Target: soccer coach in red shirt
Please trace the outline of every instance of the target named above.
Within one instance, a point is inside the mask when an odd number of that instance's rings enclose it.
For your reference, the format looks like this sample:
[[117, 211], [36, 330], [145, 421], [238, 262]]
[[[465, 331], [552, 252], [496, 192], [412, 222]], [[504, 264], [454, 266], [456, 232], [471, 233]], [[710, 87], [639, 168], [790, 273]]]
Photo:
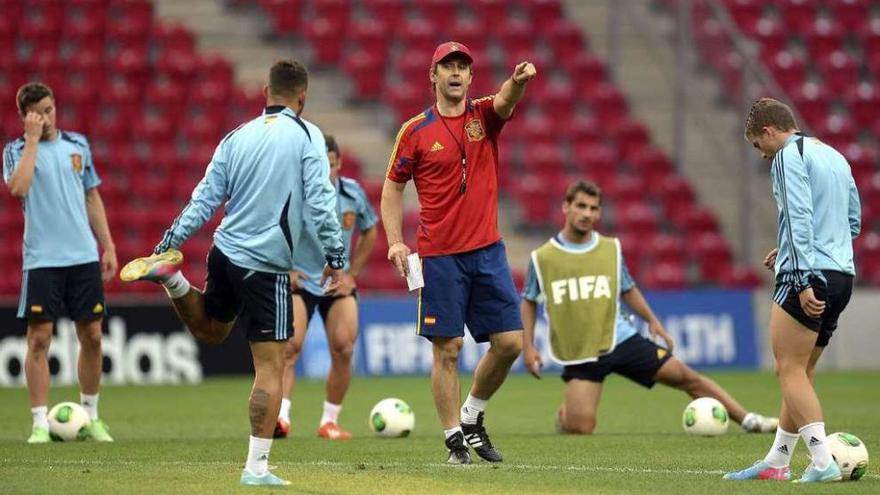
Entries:
[[[421, 206], [417, 240], [418, 251], [423, 260], [424, 288], [420, 289], [417, 332], [433, 342], [432, 390], [437, 410], [445, 431], [449, 464], [471, 464], [468, 445], [485, 461], [500, 462], [503, 458], [493, 447], [483, 426], [483, 412], [487, 402], [505, 379], [522, 346], [522, 323], [518, 309], [519, 297], [514, 286], [498, 224], [497, 200], [498, 140], [501, 130], [523, 95], [527, 84], [537, 74], [533, 64], [520, 62], [495, 95], [469, 100], [466, 93], [472, 80], [472, 56], [466, 45], [449, 41], [438, 46], [433, 55], [429, 76], [437, 102], [430, 108], [403, 124], [397, 136], [382, 193], [381, 214], [389, 245], [388, 257], [403, 277], [408, 273], [406, 257], [412, 252], [402, 239], [402, 196], [407, 181], [414, 180]], [[463, 341], [465, 323], [476, 342], [490, 342], [490, 348], [478, 364], [470, 392], [459, 412], [460, 393], [458, 357]]]

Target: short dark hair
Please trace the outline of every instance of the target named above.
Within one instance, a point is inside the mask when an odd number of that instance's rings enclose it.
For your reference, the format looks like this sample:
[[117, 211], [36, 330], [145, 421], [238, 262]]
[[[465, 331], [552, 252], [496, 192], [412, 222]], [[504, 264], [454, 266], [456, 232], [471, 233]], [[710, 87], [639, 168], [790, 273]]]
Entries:
[[325, 135], [326, 148], [328, 153], [333, 152], [340, 156], [340, 149], [338, 143], [333, 135]]
[[764, 127], [772, 126], [781, 131], [797, 130], [797, 124], [793, 113], [790, 107], [784, 103], [775, 99], [767, 97], [762, 97], [753, 102], [750, 109], [746, 120], [744, 134], [746, 138], [755, 137], [761, 135]]
[[54, 97], [52, 90], [45, 84], [38, 82], [31, 82], [20, 87], [16, 95], [17, 105], [21, 116], [25, 116], [27, 113], [27, 108], [47, 97]]
[[579, 180], [568, 187], [565, 198], [567, 204], [573, 202], [578, 193], [583, 193], [589, 196], [595, 197], [599, 199], [599, 203], [601, 204], [602, 194], [600, 187], [594, 183], [590, 181]]
[[308, 85], [308, 72], [304, 65], [298, 61], [286, 59], [276, 61], [270, 69], [269, 82], [269, 88], [272, 95], [286, 97], [293, 97], [306, 90]]

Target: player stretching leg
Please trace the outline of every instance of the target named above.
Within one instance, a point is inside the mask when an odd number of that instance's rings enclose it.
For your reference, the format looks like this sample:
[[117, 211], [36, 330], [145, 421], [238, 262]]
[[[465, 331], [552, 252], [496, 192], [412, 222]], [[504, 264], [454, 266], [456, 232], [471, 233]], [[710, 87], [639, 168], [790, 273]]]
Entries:
[[[339, 176], [342, 160], [337, 142], [332, 136], [326, 136], [327, 154], [330, 166], [330, 180], [335, 186], [337, 197], [337, 209], [347, 253], [355, 252], [338, 289], [327, 294], [318, 283], [324, 262], [319, 240], [310, 230], [304, 232], [294, 258], [294, 270], [291, 274], [295, 331], [286, 348], [282, 403], [275, 431], [275, 438], [283, 438], [289, 435], [291, 396], [295, 380], [295, 364], [300, 354], [311, 316], [317, 308], [324, 324], [330, 348], [331, 366], [326, 383], [326, 396], [318, 431], [318, 437], [334, 440], [348, 440], [352, 435], [338, 425], [343, 400], [352, 378], [352, 356], [358, 329], [358, 315], [356, 278], [368, 260], [375, 242], [377, 217], [360, 185], [352, 179]], [[356, 243], [351, 242], [355, 226], [361, 235]]]
[[[436, 99], [434, 106], [404, 124], [400, 129], [390, 161], [382, 194], [381, 213], [389, 245], [388, 257], [402, 277], [408, 273], [407, 260], [410, 251], [402, 236], [402, 196], [407, 181], [414, 180], [421, 206], [417, 248], [423, 260], [424, 287], [419, 294], [418, 333], [433, 342], [432, 388], [435, 404], [445, 432], [449, 463], [466, 464], [471, 462], [468, 446], [473, 447], [480, 457], [491, 462], [501, 462], [502, 456], [492, 445], [483, 424], [484, 410], [488, 401], [502, 384], [522, 345], [522, 323], [517, 310], [518, 300], [498, 228], [497, 201], [498, 138], [504, 125], [523, 96], [528, 83], [536, 74], [534, 66], [526, 61], [518, 64], [496, 95], [472, 100], [466, 97], [472, 78], [472, 57], [468, 48], [459, 43], [448, 42], [436, 47], [429, 72]], [[461, 409], [458, 364], [465, 323], [476, 342], [490, 342], [490, 348], [478, 364], [470, 392]]]
[[[263, 89], [268, 103], [263, 114], [232, 131], [219, 144], [203, 178], [193, 192], [191, 200], [156, 247], [152, 256], [131, 261], [121, 272], [123, 281], [147, 280], [162, 283], [180, 319], [198, 339], [211, 343], [223, 342], [237, 319], [246, 333], [254, 363], [255, 377], [249, 404], [251, 432], [247, 461], [239, 482], [244, 485], [281, 485], [290, 484], [268, 471], [268, 460], [282, 393], [282, 374], [285, 346], [292, 330], [288, 271], [292, 270], [292, 261], [306, 210], [316, 229], [328, 263], [321, 278], [333, 277], [330, 289], [336, 288], [343, 274], [344, 255], [333, 190], [329, 181], [326, 154], [316, 151], [325, 147], [320, 129], [298, 117], [305, 103], [308, 78], [305, 67], [297, 62], [279, 61], [270, 69], [269, 84]], [[192, 287], [178, 269], [183, 257], [176, 249], [198, 230], [225, 201], [224, 218], [214, 234], [214, 244], [208, 256], [208, 272], [204, 293]]]
[[[98, 402], [102, 365], [101, 328], [105, 313], [103, 283], [114, 277], [117, 267], [115, 248], [108, 225], [102, 200], [97, 188], [101, 181], [96, 171], [88, 142], [82, 135], [57, 129], [55, 102], [51, 89], [41, 83], [28, 83], [17, 91], [17, 105], [24, 122], [24, 136], [7, 144], [3, 154], [3, 176], [11, 194], [22, 201], [25, 222], [22, 290], [17, 317], [27, 321], [27, 351], [24, 364], [33, 419], [32, 433], [27, 443], [46, 443], [50, 441], [48, 417], [50, 373], [47, 356], [55, 320], [67, 314], [74, 320], [80, 347], [78, 366], [81, 404], [87, 411], [91, 421], [86, 432], [90, 438], [103, 442], [112, 442], [107, 425], [98, 417]], [[93, 230], [104, 251], [99, 263], [97, 246]]]
[[776, 281], [770, 319], [771, 342], [783, 398], [776, 438], [765, 458], [749, 468], [726, 474], [724, 479], [788, 479], [790, 460], [799, 437], [805, 439], [812, 461], [798, 482], [807, 483], [840, 480], [840, 467], [833, 461], [827, 441], [821, 406], [814, 387], [815, 366], [838, 324], [838, 318], [849, 302], [855, 272], [851, 239], [859, 234], [861, 226], [859, 197], [849, 164], [839, 152], [815, 138], [805, 136], [799, 131], [789, 106], [770, 98], [762, 98], [753, 103], [745, 125], [745, 137], [771, 165], [773, 193], [779, 212], [777, 246], [764, 260], [765, 267], [775, 271]]
[[[564, 367], [562, 378], [566, 382], [564, 399], [557, 416], [557, 429], [562, 433], [591, 434], [596, 424], [596, 414], [604, 380], [608, 374], [617, 373], [647, 388], [653, 387], [656, 382], [682, 390], [692, 397], [714, 397], [723, 404], [732, 418], [747, 432], [770, 432], [775, 430], [777, 421], [746, 410], [718, 384], [695, 371], [672, 355], [673, 342], [651, 309], [630, 275], [616, 239], [601, 236], [593, 228], [601, 216], [602, 192], [594, 183], [578, 182], [569, 187], [562, 208], [566, 220], [562, 231], [532, 253], [521, 309], [524, 323], [524, 356], [527, 367], [534, 376], [540, 377], [541, 357], [533, 342], [538, 301], [544, 301], [551, 332], [551, 356]], [[630, 318], [619, 309], [621, 301], [648, 323], [652, 337], [662, 338], [666, 344], [664, 348], [639, 335]], [[568, 280], [582, 280], [589, 276], [588, 294], [571, 292]]]

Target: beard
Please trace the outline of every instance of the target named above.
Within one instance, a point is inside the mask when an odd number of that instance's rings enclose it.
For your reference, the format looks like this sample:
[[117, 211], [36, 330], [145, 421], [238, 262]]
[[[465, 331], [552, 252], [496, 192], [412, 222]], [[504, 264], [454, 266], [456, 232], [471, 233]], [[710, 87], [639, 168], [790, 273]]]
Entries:
[[585, 236], [591, 232], [592, 230], [592, 226], [589, 227], [584, 229], [580, 228], [577, 224], [573, 223], [570, 226], [572, 230], [576, 233], [581, 236]]

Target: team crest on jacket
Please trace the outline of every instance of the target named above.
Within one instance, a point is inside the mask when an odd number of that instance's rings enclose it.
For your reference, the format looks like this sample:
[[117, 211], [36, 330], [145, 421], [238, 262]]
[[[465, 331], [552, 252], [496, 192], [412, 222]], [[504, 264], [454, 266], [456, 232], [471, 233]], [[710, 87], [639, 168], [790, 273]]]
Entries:
[[356, 213], [352, 211], [348, 211], [343, 214], [342, 219], [342, 225], [345, 230], [351, 230], [354, 226], [356, 217]]
[[82, 155], [78, 154], [71, 154], [70, 156], [72, 167], [76, 173], [82, 173]]
[[481, 121], [477, 119], [473, 119], [466, 124], [465, 128], [470, 142], [474, 142], [482, 140], [485, 136], [485, 134]]

